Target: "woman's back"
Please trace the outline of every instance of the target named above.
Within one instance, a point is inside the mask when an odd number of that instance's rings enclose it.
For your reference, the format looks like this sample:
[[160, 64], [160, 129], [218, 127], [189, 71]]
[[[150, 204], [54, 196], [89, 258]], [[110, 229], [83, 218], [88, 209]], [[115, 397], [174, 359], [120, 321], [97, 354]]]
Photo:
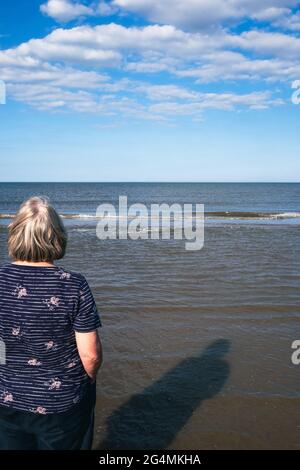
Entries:
[[96, 330], [101, 324], [93, 297], [85, 278], [80, 274], [66, 271], [58, 267], [42, 267], [9, 263], [0, 268], [0, 337], [6, 348], [6, 364], [0, 365], [0, 404], [14, 409], [43, 414], [54, 413], [66, 411], [80, 401], [86, 392], [90, 379], [83, 367], [76, 344], [75, 332], [88, 332]]

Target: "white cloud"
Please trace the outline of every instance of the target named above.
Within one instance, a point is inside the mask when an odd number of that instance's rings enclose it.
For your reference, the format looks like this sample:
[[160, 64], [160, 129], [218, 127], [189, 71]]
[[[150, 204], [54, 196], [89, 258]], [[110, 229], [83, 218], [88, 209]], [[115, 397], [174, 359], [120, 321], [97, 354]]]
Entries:
[[143, 84], [139, 84], [133, 89], [137, 92], [145, 93], [150, 99], [156, 101], [173, 99], [186, 100], [194, 100], [198, 98], [198, 93], [192, 90], [187, 89], [183, 87], [174, 85], [161, 85]]
[[113, 23], [93, 27], [89, 26], [81, 26], [69, 29], [58, 28], [42, 39], [32, 39], [13, 49], [0, 52], [3, 61], [11, 57], [38, 59], [49, 61], [62, 61], [68, 63], [73, 63], [107, 66], [120, 66], [122, 57], [126, 57], [127, 62], [135, 59], [134, 54], [151, 56], [154, 61], [163, 57], [167, 60], [173, 57], [179, 59], [196, 59], [207, 51], [222, 47], [227, 38], [225, 33], [208, 36], [204, 34], [196, 34], [186, 33], [172, 26], [164, 25], [165, 26], [153, 25], [142, 27], [126, 27]]
[[290, 12], [278, 19], [275, 24], [277, 27], [296, 32], [300, 31], [300, 12], [298, 12], [294, 14]]
[[[95, 90], [88, 91], [81, 89], [72, 91], [61, 86], [42, 83], [9, 83], [8, 92], [18, 101], [24, 102], [41, 110], [51, 110], [57, 112], [73, 111], [83, 113], [91, 113], [110, 118], [137, 119], [151, 120], [161, 122], [174, 121], [181, 116], [188, 116], [199, 121], [204, 110], [211, 109], [224, 110], [228, 111], [241, 108], [250, 109], [263, 109], [282, 104], [282, 100], [273, 98], [270, 92], [260, 92], [245, 94], [223, 93], [196, 93], [183, 88], [161, 87], [155, 87], [146, 83], [133, 83], [128, 91], [134, 96], [122, 96], [112, 93], [107, 93], [111, 84], [104, 84]], [[140, 101], [138, 94], [148, 95], [150, 101]]]
[[81, 17], [98, 16], [108, 16], [114, 14], [117, 10], [114, 6], [104, 1], [95, 2], [91, 2], [90, 6], [85, 5], [81, 2], [72, 0], [48, 0], [46, 3], [42, 4], [40, 8], [41, 12], [45, 14], [59, 22], [65, 23], [76, 19]]
[[216, 23], [225, 18], [231, 17], [235, 17], [237, 13], [235, 8], [232, 2], [227, 2], [223, 0], [205, 0], [201, 1], [193, 0], [167, 0], [163, 1], [155, 0], [115, 0], [113, 3], [124, 9], [144, 16], [151, 21], [166, 24], [170, 24], [186, 28], [192, 28], [205, 27], [213, 23]]
[[[186, 70], [186, 65], [201, 73], [204, 80], [214, 79], [219, 75], [215, 70], [223, 68], [225, 78], [233, 79], [236, 72], [236, 78], [263, 79], [278, 78], [280, 74], [280, 66], [284, 66], [281, 76], [288, 78], [293, 74], [292, 70], [298, 73], [298, 68], [300, 53], [300, 38], [289, 34], [257, 30], [247, 31], [239, 35], [220, 31], [210, 34], [185, 32], [169, 25], [152, 25], [141, 27], [127, 27], [113, 23], [94, 26], [82, 26], [69, 29], [57, 29], [42, 39], [32, 39], [16, 48], [0, 52], [0, 63], [17, 61], [27, 63], [38, 61], [60, 62], [71, 65], [95, 66], [120, 68], [128, 72], [156, 73], [162, 71], [167, 71], [179, 75], [181, 70]], [[255, 58], [244, 57], [249, 51], [256, 54]], [[286, 65], [291, 73], [286, 74]]]
[[252, 13], [252, 18], [257, 20], [264, 21], [273, 21], [288, 14], [292, 11], [288, 8], [272, 7], [268, 7], [259, 11]]
[[60, 22], [67, 22], [81, 16], [89, 16], [94, 14], [93, 9], [86, 6], [80, 3], [69, 0], [48, 0], [48, 2], [41, 5], [40, 10], [45, 14], [51, 17]]
[[112, 4], [118, 6], [126, 11], [136, 13], [148, 19], [148, 20], [162, 24], [171, 24], [186, 29], [196, 30], [219, 26], [224, 23], [237, 21], [247, 17], [259, 18], [260, 15], [264, 15], [274, 13], [280, 14], [284, 13], [287, 8], [296, 6], [299, 2], [298, 0], [183, 0], [113, 0]]
[[245, 95], [230, 93], [204, 93], [188, 87], [172, 84], [156, 85], [145, 81], [130, 79], [126, 77], [116, 80], [111, 79], [108, 74], [101, 74], [95, 71], [86, 71], [73, 68], [66, 65], [55, 65], [37, 60], [29, 62], [22, 57], [19, 63], [16, 56], [13, 61], [6, 61], [1, 66], [1, 53], [0, 56], [0, 73], [7, 83], [8, 94], [16, 100], [23, 102], [42, 110], [82, 112], [96, 114], [107, 118], [142, 119], [164, 122], [175, 120], [181, 116], [189, 116], [193, 119], [201, 120], [202, 112], [206, 109], [215, 109], [232, 110], [242, 107], [259, 109], [280, 104], [277, 100], [271, 97], [270, 93], [254, 93]]
[[[138, 27], [127, 27], [114, 23], [92, 26], [86, 25], [69, 28], [58, 28], [43, 38], [30, 40], [14, 48], [0, 51], [0, 76], [8, 83], [8, 91], [14, 99], [24, 102], [39, 109], [92, 113], [107, 116], [155, 120], [164, 122], [182, 116], [187, 116], [200, 121], [204, 109], [260, 109], [281, 104], [281, 100], [274, 97], [268, 92], [238, 93], [203, 93], [203, 84], [233, 80], [264, 80], [283, 81], [297, 79], [300, 75], [300, 40], [296, 35], [260, 30], [247, 31], [240, 34], [233, 34], [227, 29], [216, 28], [208, 34], [206, 30], [196, 31], [184, 31], [171, 24], [156, 24]], [[289, 18], [290, 12], [284, 10], [283, 2], [273, 2], [275, 6], [267, 8], [267, 1], [261, 2], [261, 10], [255, 0], [257, 11], [263, 11], [261, 18], [273, 17], [275, 21], [282, 20], [284, 13]], [[153, 84], [136, 77], [136, 73], [152, 74]], [[73, 2], [71, 6], [91, 8], [94, 13], [100, 4], [81, 5]], [[164, 82], [155, 83], [155, 73], [166, 72]], [[118, 79], [111, 78], [113, 68], [118, 70]], [[105, 10], [101, 1], [103, 14], [112, 10]], [[237, 2], [225, 2], [233, 7]], [[246, 0], [242, 3], [245, 7], [250, 4]], [[173, 1], [176, 10], [177, 0]], [[204, 1], [202, 7], [208, 4]]]
[[172, 101], [154, 104], [149, 107], [150, 112], [155, 113], [160, 113], [166, 115], [194, 115], [199, 116], [203, 111], [208, 109], [231, 110], [243, 107], [254, 109], [265, 109], [271, 106], [284, 104], [282, 100], [272, 98], [270, 92], [254, 92], [247, 94], [221, 93], [203, 93], [198, 95], [198, 100], [186, 103], [180, 103]]
[[109, 16], [114, 14], [118, 12], [119, 10], [119, 8], [110, 3], [107, 2], [103, 0], [102, 2], [101, 0], [95, 8], [95, 13], [96, 15], [105, 16]]
[[300, 63], [295, 63], [294, 61], [275, 58], [273, 59], [249, 59], [240, 53], [231, 51], [224, 51], [207, 54], [203, 59], [203, 63], [199, 66], [193, 66], [189, 68], [179, 70], [174, 73], [181, 77], [189, 77], [197, 79], [197, 83], [209, 83], [227, 80], [249, 80], [284, 81], [288, 81], [300, 76]]
[[300, 55], [300, 38], [282, 33], [278, 32], [268, 32], [256, 30], [243, 32], [240, 36], [231, 37], [232, 44], [245, 50], [255, 51], [260, 56], [264, 56], [298, 60]]
[[[285, 21], [287, 16], [293, 17], [291, 9], [300, 4], [298, 0], [174, 0], [104, 0], [84, 2], [79, 0], [49, 0], [40, 7], [42, 12], [59, 22], [68, 22], [81, 17], [106, 16], [131, 12], [139, 15], [154, 23], [175, 25], [186, 30], [196, 31], [219, 27], [224, 24], [231, 24], [242, 20], [247, 17], [259, 21], [273, 21], [277, 19]], [[298, 21], [296, 17], [287, 21], [297, 25]]]
[[70, 88], [82, 88], [89, 89], [98, 87], [108, 80], [109, 77], [105, 74], [101, 74], [93, 71], [84, 71], [68, 67], [57, 66], [46, 63], [42, 63], [38, 62], [35, 67], [30, 66], [30, 67], [18, 64], [13, 66], [0, 66], [0, 71], [2, 79], [8, 83], [22, 83], [27, 84], [44, 83], [57, 86], [64, 86]]

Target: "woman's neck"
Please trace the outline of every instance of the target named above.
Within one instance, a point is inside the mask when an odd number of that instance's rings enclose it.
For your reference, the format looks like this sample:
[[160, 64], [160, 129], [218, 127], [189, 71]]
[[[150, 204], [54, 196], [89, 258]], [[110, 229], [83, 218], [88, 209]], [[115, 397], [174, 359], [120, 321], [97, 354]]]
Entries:
[[33, 266], [50, 267], [54, 266], [53, 262], [35, 262], [23, 261], [17, 260], [12, 262], [14, 263], [12, 264], [22, 265]]

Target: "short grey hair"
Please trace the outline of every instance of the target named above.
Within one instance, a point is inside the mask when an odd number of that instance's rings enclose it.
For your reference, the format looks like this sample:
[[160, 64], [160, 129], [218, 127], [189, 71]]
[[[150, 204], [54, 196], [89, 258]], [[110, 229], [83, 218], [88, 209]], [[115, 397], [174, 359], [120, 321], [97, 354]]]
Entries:
[[54, 208], [50, 203], [48, 198], [44, 196], [35, 196], [25, 201], [21, 206], [14, 218], [8, 227], [8, 246], [9, 256], [14, 260], [34, 262], [50, 262], [63, 258], [66, 249], [67, 241], [67, 234], [61, 218]]

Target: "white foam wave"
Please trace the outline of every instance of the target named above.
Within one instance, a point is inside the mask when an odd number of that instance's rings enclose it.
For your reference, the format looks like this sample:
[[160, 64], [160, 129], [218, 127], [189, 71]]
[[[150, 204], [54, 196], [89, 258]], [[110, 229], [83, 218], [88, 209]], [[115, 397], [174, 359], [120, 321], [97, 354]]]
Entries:
[[300, 212], [284, 212], [286, 213], [272, 214], [271, 213], [270, 218], [275, 219], [281, 219], [296, 218], [300, 218]]

